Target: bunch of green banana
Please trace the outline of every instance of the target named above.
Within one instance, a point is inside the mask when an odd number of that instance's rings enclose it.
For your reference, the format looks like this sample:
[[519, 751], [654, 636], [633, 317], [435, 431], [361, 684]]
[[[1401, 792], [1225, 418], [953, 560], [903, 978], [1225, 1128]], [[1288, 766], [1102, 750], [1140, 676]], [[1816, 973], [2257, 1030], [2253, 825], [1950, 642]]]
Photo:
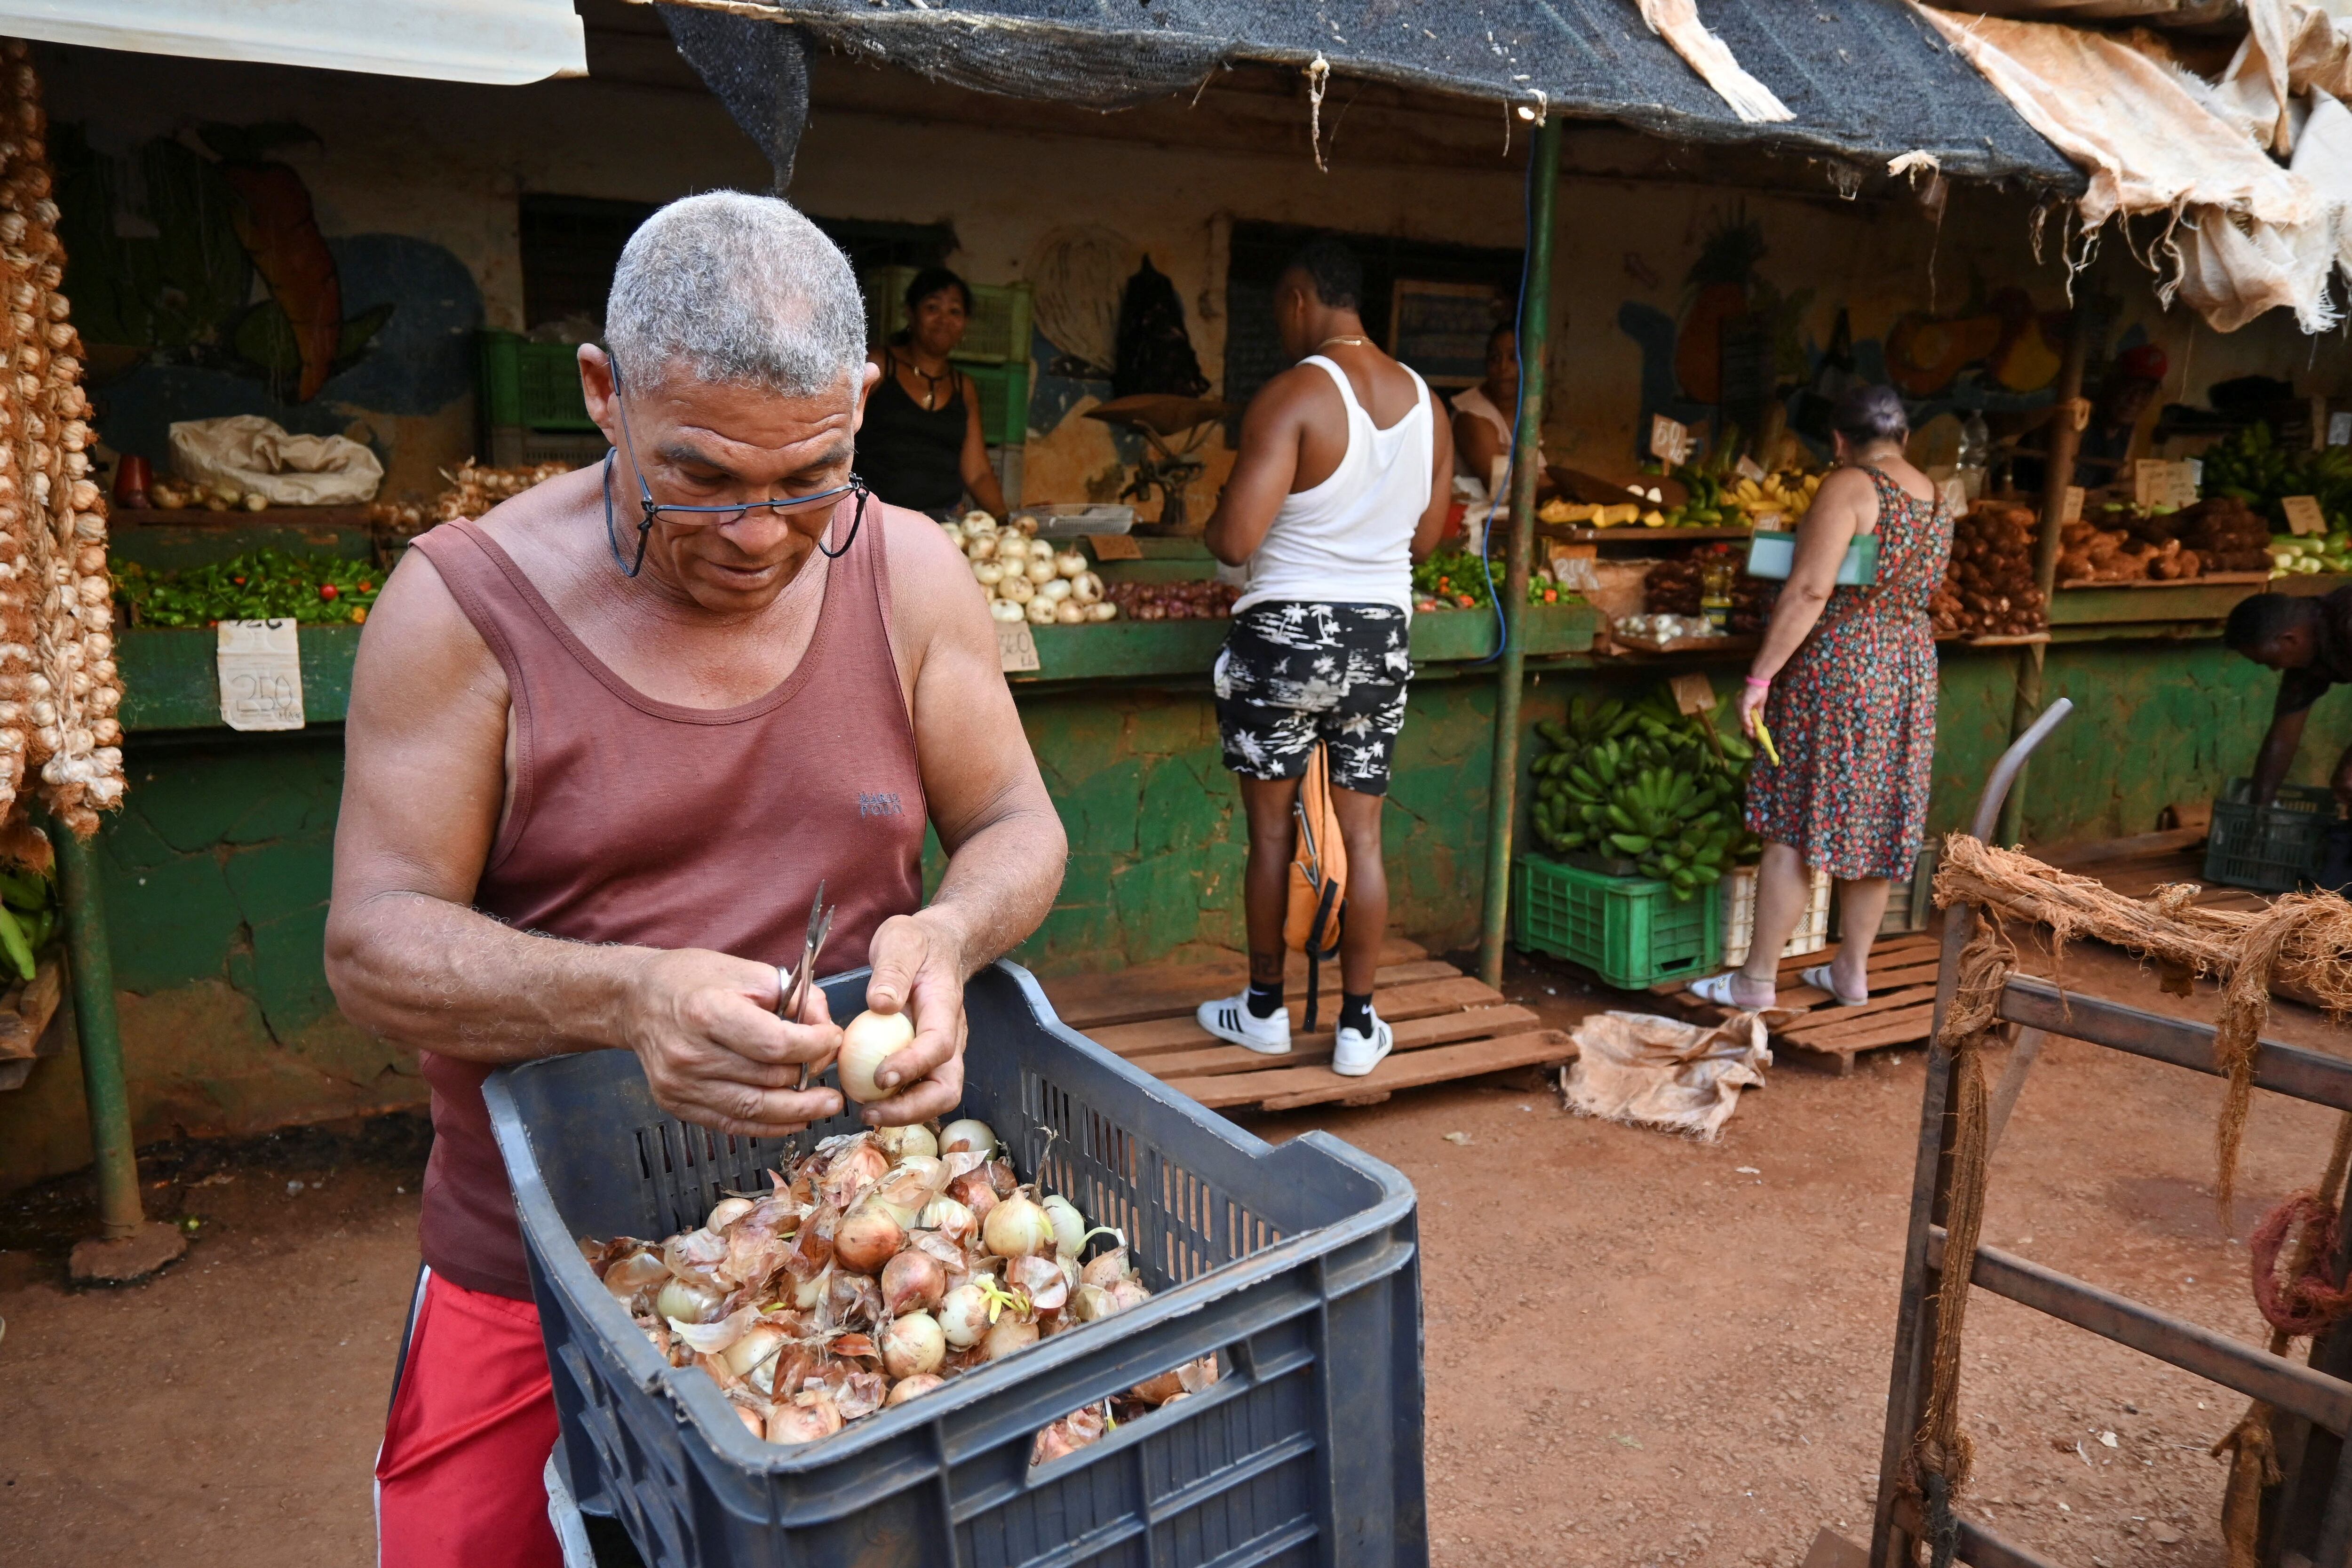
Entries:
[[1679, 900], [1718, 879], [1725, 868], [1753, 859], [1761, 847], [1740, 826], [1740, 809], [1752, 749], [1738, 736], [1708, 736], [1706, 718], [1683, 715], [1661, 690], [1631, 706], [1614, 700], [1595, 705], [1580, 698], [1572, 703], [1566, 724], [1540, 722], [1536, 731], [1552, 747], [1531, 766], [1536, 781], [1531, 814], [1537, 842], [1556, 853], [1587, 852], [1631, 860], [1641, 875], [1669, 883]]
[[2243, 500], [2268, 518], [2275, 530], [2285, 525], [2282, 498], [2306, 494], [2316, 499], [2330, 520], [2352, 513], [2352, 447], [2328, 447], [2314, 451], [2299, 451], [2279, 445], [2268, 425], [2259, 422], [2210, 447], [2203, 457], [2202, 492], [2209, 496], [2226, 495]]
[[28, 982], [36, 976], [36, 952], [56, 933], [58, 915], [54, 883], [45, 877], [17, 867], [0, 870], [0, 948], [21, 979]]

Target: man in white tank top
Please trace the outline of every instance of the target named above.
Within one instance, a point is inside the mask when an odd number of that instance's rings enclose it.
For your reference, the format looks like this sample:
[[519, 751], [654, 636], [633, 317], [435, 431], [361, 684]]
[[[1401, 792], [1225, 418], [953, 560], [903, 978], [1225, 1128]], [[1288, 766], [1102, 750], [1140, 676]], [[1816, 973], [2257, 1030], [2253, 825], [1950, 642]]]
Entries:
[[1270, 1056], [1290, 1051], [1289, 1017], [1282, 1001], [1294, 801], [1316, 743], [1324, 743], [1349, 871], [1341, 953], [1343, 995], [1332, 1066], [1349, 1077], [1370, 1073], [1392, 1046], [1391, 1030], [1371, 1009], [1374, 976], [1388, 915], [1380, 813], [1407, 697], [1412, 564], [1433, 551], [1445, 523], [1454, 453], [1443, 410], [1419, 376], [1372, 345], [1360, 321], [1361, 264], [1338, 241], [1319, 239], [1302, 248], [1276, 282], [1274, 310], [1285, 352], [1301, 363], [1265, 384], [1245, 410], [1236, 463], [1205, 534], [1212, 553], [1248, 574], [1213, 679], [1226, 766], [1238, 775], [1251, 836], [1244, 892], [1252, 980], [1243, 994], [1202, 1005], [1198, 1020], [1213, 1035]]

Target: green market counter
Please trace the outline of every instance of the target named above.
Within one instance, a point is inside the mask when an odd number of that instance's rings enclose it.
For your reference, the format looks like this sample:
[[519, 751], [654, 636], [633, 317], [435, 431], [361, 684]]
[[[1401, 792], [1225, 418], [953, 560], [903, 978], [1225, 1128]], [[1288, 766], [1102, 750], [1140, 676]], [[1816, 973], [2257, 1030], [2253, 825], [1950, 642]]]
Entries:
[[[342, 766], [341, 726], [361, 628], [338, 625], [300, 632], [307, 730], [240, 735], [219, 726], [211, 631], [127, 631], [121, 637], [131, 795], [100, 841], [138, 1136], [251, 1131], [420, 1102], [414, 1059], [344, 1022], [323, 980], [323, 931]], [[1023, 724], [1071, 837], [1067, 876], [1046, 924], [1015, 955], [1044, 973], [1187, 960], [1241, 945], [1244, 847], [1235, 789], [1223, 766], [1208, 678], [1224, 622], [1122, 622], [1033, 628], [1040, 668], [1012, 677]], [[2028, 838], [2046, 842], [2147, 830], [2165, 805], [2205, 800], [2246, 768], [2267, 719], [2275, 677], [2220, 647], [2223, 597], [2192, 589], [2063, 592], [2045, 658], [2044, 690], [2074, 699], [2078, 711], [2036, 759], [2025, 823]], [[1387, 842], [1394, 921], [1435, 950], [1475, 943], [1481, 901], [1495, 698], [1490, 615], [1449, 610], [1414, 617], [1416, 677], [1392, 776]], [[1573, 604], [1530, 610], [1524, 723], [1559, 716], [1575, 695], [1632, 694], [1672, 673], [1704, 669], [1727, 701], [1748, 657], [1725, 651], [1630, 659], [1593, 653], [1594, 612]], [[2021, 648], [1945, 646], [1931, 831], [1960, 826], [2008, 734]], [[22, 1090], [0, 1097], [0, 1187], [88, 1162], [78, 1071], [71, 1052], [43, 1061]], [[2352, 736], [2352, 700], [2318, 709], [2301, 775], [2315, 778]], [[1192, 562], [1125, 563], [1200, 574]], [[2293, 591], [2322, 592], [2333, 583], [2301, 577]], [[1523, 734], [1523, 766], [1542, 749]]]

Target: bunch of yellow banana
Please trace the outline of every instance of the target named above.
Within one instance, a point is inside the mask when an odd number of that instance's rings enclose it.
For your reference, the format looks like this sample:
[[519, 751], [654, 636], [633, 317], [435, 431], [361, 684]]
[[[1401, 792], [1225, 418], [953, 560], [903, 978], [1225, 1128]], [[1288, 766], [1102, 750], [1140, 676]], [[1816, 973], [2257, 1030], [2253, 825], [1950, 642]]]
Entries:
[[1732, 496], [1751, 517], [1776, 512], [1790, 526], [1806, 514], [1823, 478], [1822, 474], [1789, 470], [1769, 473], [1761, 481], [1742, 477], [1732, 489]]

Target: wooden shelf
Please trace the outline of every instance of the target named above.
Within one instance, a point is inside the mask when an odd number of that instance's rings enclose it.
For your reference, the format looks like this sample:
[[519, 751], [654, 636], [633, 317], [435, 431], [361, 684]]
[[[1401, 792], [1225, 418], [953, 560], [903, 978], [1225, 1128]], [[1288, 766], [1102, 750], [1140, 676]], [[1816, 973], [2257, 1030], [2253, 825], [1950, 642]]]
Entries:
[[1544, 537], [1572, 543], [1680, 542], [1708, 542], [1747, 540], [1751, 531], [1742, 528], [1704, 527], [1621, 527], [1600, 529], [1566, 524], [1537, 523], [1536, 531]]

